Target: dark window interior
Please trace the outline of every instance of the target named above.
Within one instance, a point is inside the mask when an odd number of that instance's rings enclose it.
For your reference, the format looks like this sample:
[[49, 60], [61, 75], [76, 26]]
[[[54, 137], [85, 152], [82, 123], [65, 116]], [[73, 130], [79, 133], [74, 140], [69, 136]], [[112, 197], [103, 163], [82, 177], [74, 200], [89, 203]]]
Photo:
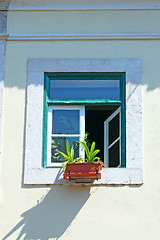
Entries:
[[109, 123], [109, 130], [110, 128], [109, 135], [109, 144], [113, 143], [119, 136], [119, 114], [115, 116]]
[[[86, 106], [85, 119], [85, 129], [88, 134], [89, 134], [88, 139], [91, 142], [95, 141], [96, 143], [96, 149], [100, 149], [100, 151], [97, 156], [103, 161], [104, 157], [104, 121], [120, 106], [111, 105], [107, 105], [109, 106]], [[119, 165], [119, 145], [118, 143], [109, 149], [109, 167], [115, 167]], [[110, 123], [110, 128], [109, 141], [113, 141], [113, 139], [116, 139], [119, 133], [119, 117], [115, 117]]]
[[109, 163], [109, 167], [117, 167], [119, 164], [119, 142], [116, 142], [115, 145], [112, 146], [109, 150], [109, 156], [110, 160]]

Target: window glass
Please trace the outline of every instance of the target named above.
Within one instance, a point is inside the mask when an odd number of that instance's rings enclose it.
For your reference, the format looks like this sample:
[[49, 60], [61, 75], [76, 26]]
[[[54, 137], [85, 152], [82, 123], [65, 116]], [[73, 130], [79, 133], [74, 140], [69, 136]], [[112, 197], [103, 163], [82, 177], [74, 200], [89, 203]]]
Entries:
[[119, 80], [51, 80], [50, 83], [50, 99], [53, 100], [118, 100], [120, 99], [119, 86]]
[[61, 162], [65, 161], [64, 157], [59, 153], [59, 151], [63, 152], [67, 154], [66, 151], [66, 141], [68, 141], [70, 145], [71, 148], [71, 145], [74, 149], [75, 158], [79, 157], [79, 144], [78, 142], [80, 141], [79, 137], [52, 137], [51, 148], [51, 163], [57, 162]]
[[75, 106], [77, 107], [71, 106], [49, 106], [48, 111], [48, 140], [47, 144], [48, 150], [47, 160], [48, 162], [48, 166], [61, 166], [62, 162], [66, 161], [60, 152], [66, 153], [68, 155], [66, 151], [66, 141], [68, 141], [70, 146], [74, 148], [74, 158], [82, 157], [84, 156], [84, 152], [80, 147], [79, 142], [84, 140], [85, 126], [84, 124], [85, 112], [84, 106]]
[[79, 111], [77, 110], [52, 110], [52, 134], [79, 134]]

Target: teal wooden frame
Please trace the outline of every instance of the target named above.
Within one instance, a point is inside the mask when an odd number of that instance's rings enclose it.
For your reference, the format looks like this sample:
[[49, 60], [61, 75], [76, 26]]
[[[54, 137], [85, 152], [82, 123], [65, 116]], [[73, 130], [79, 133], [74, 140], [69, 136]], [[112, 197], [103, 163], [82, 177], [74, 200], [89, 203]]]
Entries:
[[[89, 106], [97, 104], [95, 105], [116, 105], [121, 106], [121, 167], [126, 167], [126, 83], [125, 78], [126, 80], [126, 76], [125, 72], [55, 72], [51, 73], [45, 73], [44, 76], [44, 102], [43, 123], [43, 161], [42, 166], [46, 168], [53, 168], [53, 166], [51, 167], [47, 166], [47, 142], [48, 122], [48, 107], [52, 105], [82, 105]], [[68, 79], [73, 80], [71, 79], [78, 80], [82, 79], [89, 80], [98, 80], [96, 79], [103, 80], [120, 80], [120, 100], [86, 100], [78, 100], [66, 101], [50, 100], [49, 92], [50, 88], [50, 81], [55, 79], [58, 80], [66, 80]]]

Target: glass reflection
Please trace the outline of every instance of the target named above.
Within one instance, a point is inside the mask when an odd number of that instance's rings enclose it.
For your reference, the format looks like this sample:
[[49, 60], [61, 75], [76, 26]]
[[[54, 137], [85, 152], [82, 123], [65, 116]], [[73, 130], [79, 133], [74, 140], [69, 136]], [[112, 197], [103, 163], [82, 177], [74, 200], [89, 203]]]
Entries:
[[119, 90], [120, 89], [119, 80], [52, 80], [50, 83], [50, 96], [51, 100], [95, 100], [93, 99], [100, 100], [118, 100], [120, 99], [120, 95]]
[[79, 110], [53, 110], [52, 113], [52, 134], [79, 134]]
[[75, 154], [75, 158], [78, 158], [79, 156], [79, 138], [77, 137], [52, 137], [51, 148], [51, 160], [52, 164], [54, 162], [62, 162], [66, 161], [62, 155], [57, 151], [60, 151], [66, 153], [66, 140], [68, 140], [71, 148], [73, 146]]

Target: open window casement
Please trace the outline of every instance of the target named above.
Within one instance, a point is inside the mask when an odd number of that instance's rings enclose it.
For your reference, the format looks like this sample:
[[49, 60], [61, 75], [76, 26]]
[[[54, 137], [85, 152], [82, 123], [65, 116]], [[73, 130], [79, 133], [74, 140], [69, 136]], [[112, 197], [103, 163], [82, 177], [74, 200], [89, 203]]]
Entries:
[[109, 167], [120, 167], [121, 165], [121, 150], [120, 152], [121, 146], [121, 107], [120, 107], [109, 117], [108, 117], [104, 123], [104, 164]]

